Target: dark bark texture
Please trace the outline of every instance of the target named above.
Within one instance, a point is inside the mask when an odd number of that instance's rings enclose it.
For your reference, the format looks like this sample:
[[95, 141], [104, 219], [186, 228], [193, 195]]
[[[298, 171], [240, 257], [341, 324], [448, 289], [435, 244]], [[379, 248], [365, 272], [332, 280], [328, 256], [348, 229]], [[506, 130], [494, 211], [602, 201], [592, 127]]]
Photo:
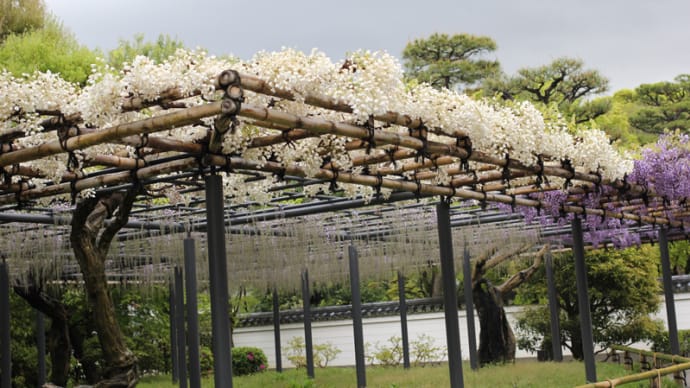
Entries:
[[75, 256], [83, 275], [85, 289], [92, 313], [98, 337], [106, 364], [105, 375], [106, 379], [97, 383], [95, 387], [134, 387], [138, 380], [136, 357], [127, 346], [122, 332], [117, 321], [114, 304], [108, 289], [105, 271], [105, 262], [110, 245], [116, 234], [126, 223], [138, 190], [132, 189], [126, 192], [117, 192], [85, 199], [78, 203], [73, 218], [70, 239]]
[[473, 300], [477, 311], [480, 324], [480, 338], [478, 352], [480, 365], [484, 365], [492, 363], [512, 362], [515, 358], [516, 346], [516, 342], [514, 334], [505, 313], [502, 293], [486, 279], [482, 279], [473, 286]]
[[516, 340], [504, 309], [504, 296], [529, 279], [541, 264], [543, 256], [549, 247], [546, 246], [536, 253], [532, 265], [521, 271], [514, 274], [499, 286], [495, 286], [488, 280], [484, 276], [488, 270], [525, 252], [532, 247], [532, 243], [519, 246], [510, 247], [502, 250], [491, 249], [475, 259], [475, 264], [472, 276], [473, 302], [478, 314], [480, 324], [479, 361], [481, 366], [493, 363], [514, 362], [516, 350]]

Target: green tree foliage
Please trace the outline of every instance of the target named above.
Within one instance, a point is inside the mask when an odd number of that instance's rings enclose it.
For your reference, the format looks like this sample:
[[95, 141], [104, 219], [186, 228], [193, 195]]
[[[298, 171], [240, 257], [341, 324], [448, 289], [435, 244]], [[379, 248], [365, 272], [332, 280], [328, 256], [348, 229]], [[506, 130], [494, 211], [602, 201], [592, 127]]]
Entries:
[[3, 68], [18, 77], [38, 71], [58, 73], [66, 80], [81, 84], [85, 83], [91, 72], [91, 65], [97, 62], [97, 54], [84, 46], [80, 45], [74, 36], [70, 33], [58, 22], [54, 20], [48, 20], [44, 28], [32, 30], [23, 34], [9, 36], [0, 46], [0, 68]]
[[480, 58], [483, 54], [495, 51], [497, 46], [494, 40], [488, 37], [463, 34], [450, 35], [435, 33], [425, 39], [417, 39], [407, 44], [402, 54], [404, 66], [409, 77], [428, 83], [437, 88], [444, 88], [448, 89], [473, 86], [479, 81], [494, 74], [499, 71], [499, 62]]
[[[659, 290], [657, 260], [649, 259], [650, 247], [645, 249], [629, 248], [624, 250], [594, 251], [587, 254], [586, 259], [594, 340], [597, 345], [602, 347], [608, 344], [628, 344], [633, 342], [655, 338], [661, 329], [661, 323], [651, 319], [650, 314], [657, 311], [659, 304]], [[577, 360], [582, 358], [581, 336], [574, 265], [574, 261], [571, 255], [559, 255], [554, 260], [555, 280], [559, 301], [562, 345], [569, 349]], [[550, 349], [551, 345], [548, 307], [544, 306], [528, 309], [518, 321], [519, 346], [530, 351]], [[535, 280], [519, 292], [524, 296], [529, 296], [543, 303], [546, 292], [543, 268]]]
[[643, 107], [630, 117], [630, 124], [636, 128], [646, 132], [658, 134], [662, 133], [666, 130], [681, 130], [686, 132], [690, 130], [690, 74], [684, 74], [676, 77], [673, 82], [662, 82], [651, 84], [643, 84], [635, 89], [636, 101]]
[[606, 113], [596, 118], [595, 120], [598, 127], [606, 132], [612, 140], [617, 142], [617, 146], [626, 149], [638, 149], [644, 145], [656, 142], [657, 135], [642, 131], [630, 125], [629, 118], [633, 115], [640, 109], [640, 105], [635, 101], [635, 92], [629, 89], [624, 89], [616, 92], [611, 98], [611, 109]]
[[506, 99], [528, 100], [538, 104], [548, 105], [555, 104], [563, 114], [572, 119], [577, 123], [583, 123], [602, 115], [610, 109], [610, 99], [605, 97], [591, 100], [586, 98], [606, 91], [608, 87], [608, 80], [596, 70], [590, 69], [585, 69], [583, 61], [573, 58], [563, 57], [555, 60], [549, 64], [532, 68], [521, 68], [516, 75], [511, 77], [504, 75], [487, 79], [483, 84], [484, 93], [490, 95], [499, 95]]
[[10, 34], [21, 34], [34, 29], [38, 29], [42, 28], [46, 20], [46, 12], [45, 5], [43, 0], [0, 0], [0, 42], [4, 41]]
[[679, 240], [681, 241], [676, 241], [669, 244], [669, 254], [672, 267], [673, 274], [675, 275], [690, 274], [690, 243], [686, 240]]
[[158, 36], [157, 40], [153, 42], [145, 40], [144, 34], [135, 34], [132, 40], [120, 40], [118, 47], [108, 53], [108, 63], [116, 69], [121, 69], [124, 63], [131, 63], [136, 56], [142, 55], [152, 59], [158, 63], [162, 62], [170, 56], [174, 54], [177, 49], [185, 48], [181, 40], [174, 39], [167, 35], [162, 34]]

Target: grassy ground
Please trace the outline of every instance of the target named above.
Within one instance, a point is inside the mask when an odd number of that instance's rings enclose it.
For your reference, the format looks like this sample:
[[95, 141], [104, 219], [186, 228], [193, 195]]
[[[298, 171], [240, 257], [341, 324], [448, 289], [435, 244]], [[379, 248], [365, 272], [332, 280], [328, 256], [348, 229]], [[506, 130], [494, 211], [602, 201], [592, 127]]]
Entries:
[[[573, 387], [584, 383], [584, 364], [580, 362], [547, 363], [532, 361], [519, 361], [514, 364], [485, 367], [476, 372], [471, 371], [468, 364], [463, 366], [465, 387], [515, 387], [544, 388]], [[270, 371], [256, 375], [233, 378], [233, 386], [237, 388], [246, 388], [283, 387], [287, 388], [310, 387], [356, 387], [356, 376], [354, 368], [331, 367], [323, 369], [316, 369], [314, 381], [307, 379], [305, 370], [288, 370], [282, 373]], [[449, 386], [449, 375], [446, 364], [438, 366], [414, 367], [409, 370], [390, 367], [367, 367], [367, 386], [392, 388], [397, 387], [428, 387], [439, 388]], [[597, 363], [597, 377], [601, 380], [617, 377], [630, 373], [620, 365], [609, 363]], [[178, 386], [172, 384], [170, 375], [144, 378], [138, 387], [164, 388]], [[202, 383], [202, 387], [213, 387], [213, 377], [208, 377]], [[625, 387], [649, 386], [648, 382], [643, 385], [631, 384]]]

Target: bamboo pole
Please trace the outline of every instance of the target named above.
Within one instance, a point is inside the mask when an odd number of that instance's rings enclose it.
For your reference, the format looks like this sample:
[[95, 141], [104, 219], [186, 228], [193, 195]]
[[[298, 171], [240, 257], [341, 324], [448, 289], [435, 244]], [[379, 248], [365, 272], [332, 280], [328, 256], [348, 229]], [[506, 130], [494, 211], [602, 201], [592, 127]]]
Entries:
[[[521, 198], [503, 194], [471, 191], [472, 190], [427, 184], [419, 182], [400, 180], [368, 175], [360, 175], [344, 172], [337, 172], [327, 169], [322, 169], [312, 178], [364, 185], [374, 187], [380, 186], [396, 191], [406, 191], [426, 195], [452, 196], [465, 199], [471, 199], [484, 202], [497, 202], [515, 205], [534, 207], [542, 207], [546, 205], [538, 200], [525, 198]], [[277, 174], [285, 174], [306, 177], [304, 169], [296, 165], [284, 166], [280, 163], [255, 161], [234, 157], [228, 157], [220, 155], [207, 155], [206, 162], [212, 165], [266, 172]], [[591, 209], [580, 206], [562, 205], [563, 212], [581, 214], [586, 212], [587, 214], [663, 225], [682, 226], [681, 222], [673, 221], [660, 217], [643, 216], [600, 209]], [[143, 181], [154, 176], [186, 171], [198, 168], [198, 161], [194, 156], [182, 159], [142, 168], [136, 170], [136, 178]], [[79, 191], [87, 189], [126, 183], [130, 181], [132, 177], [130, 171], [122, 171], [113, 173], [82, 178], [74, 182], [74, 190]], [[40, 188], [35, 188], [22, 191], [18, 194], [20, 200], [25, 200], [48, 196], [68, 193], [72, 191], [72, 183], [63, 183]], [[17, 199], [16, 195], [12, 194], [0, 196], [0, 204], [14, 203]]]
[[679, 362], [690, 363], [690, 358], [681, 356], [662, 353], [649, 351], [630, 347], [626, 346], [613, 344], [608, 347], [612, 349], [620, 351], [625, 351], [636, 354], [648, 356], [657, 359], [668, 361], [675, 363]]
[[634, 382], [655, 378], [677, 372], [690, 369], [690, 362], [685, 362], [687, 363], [676, 364], [672, 366], [656, 369], [644, 372], [607, 380], [597, 382], [578, 386], [577, 388], [602, 388], [615, 387], [619, 385]]
[[[405, 191], [418, 193], [422, 195], [435, 195], [491, 202], [496, 202], [533, 207], [543, 207], [547, 205], [538, 200], [515, 197], [508, 195], [493, 193], [481, 193], [464, 189], [433, 185], [410, 181], [396, 180], [367, 175], [357, 175], [345, 172], [336, 172], [326, 169], [321, 169], [313, 178], [328, 180], [337, 180], [337, 182], [359, 184], [374, 187], [380, 186], [396, 191]], [[301, 167], [294, 165], [285, 166], [274, 162], [266, 162], [250, 161], [239, 158], [227, 158], [223, 156], [210, 155], [208, 159], [209, 163], [219, 166], [257, 170], [278, 174], [282, 173], [297, 176], [307, 176]], [[634, 214], [622, 213], [600, 209], [593, 209], [576, 206], [562, 205], [563, 212], [570, 213], [595, 215], [621, 219], [626, 219], [648, 223], [654, 223], [662, 225], [681, 226], [680, 222], [659, 217], [639, 216]]]
[[146, 134], [192, 124], [202, 118], [212, 116], [220, 113], [221, 105], [220, 101], [198, 106], [131, 123], [121, 124], [95, 132], [68, 138], [64, 148], [58, 140], [45, 143], [38, 146], [25, 148], [20, 150], [0, 154], [0, 167], [32, 160], [69, 151], [82, 149], [99, 144], [114, 141], [132, 135]]
[[[538, 166], [527, 166], [517, 160], [494, 157], [474, 149], [470, 155], [464, 148], [449, 144], [427, 141], [418, 138], [385, 131], [374, 131], [373, 136], [368, 129], [354, 125], [340, 122], [335, 122], [315, 117], [306, 117], [244, 103], [239, 115], [257, 120], [270, 121], [282, 125], [298, 128], [302, 128], [320, 134], [333, 134], [355, 138], [364, 139], [371, 137], [378, 144], [390, 144], [433, 154], [453, 156], [463, 160], [469, 160], [504, 167], [528, 171], [534, 173], [593, 183], [609, 185], [618, 188], [624, 187], [625, 183], [617, 181], [602, 180], [598, 175], [569, 170], [561, 167], [545, 165], [543, 168]], [[634, 185], [627, 184], [628, 190], [633, 193], [644, 190]]]

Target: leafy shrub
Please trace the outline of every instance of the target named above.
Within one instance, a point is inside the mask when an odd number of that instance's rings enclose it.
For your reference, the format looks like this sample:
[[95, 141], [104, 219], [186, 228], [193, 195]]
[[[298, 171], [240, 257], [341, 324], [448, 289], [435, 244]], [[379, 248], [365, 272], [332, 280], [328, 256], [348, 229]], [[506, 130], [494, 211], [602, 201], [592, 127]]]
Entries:
[[202, 374], [207, 375], [213, 373], [214, 363], [214, 359], [212, 351], [208, 346], [200, 345], [200, 369]]
[[305, 344], [303, 337], [292, 337], [288, 342], [288, 346], [287, 348], [288, 354], [287, 358], [297, 369], [306, 367]]
[[334, 359], [342, 351], [330, 342], [327, 342], [323, 344], [316, 344], [313, 346], [314, 356], [314, 361], [315, 365], [321, 368], [327, 367], [328, 363]]
[[387, 339], [387, 344], [381, 345], [377, 342], [372, 353], [369, 350], [369, 344], [366, 344], [365, 352], [367, 355], [368, 362], [372, 365], [377, 364], [385, 366], [392, 366], [400, 364], [403, 358], [402, 339], [400, 336], [393, 336]]
[[[368, 342], [365, 347], [365, 351], [368, 362], [372, 365], [377, 364], [385, 366], [391, 366], [400, 364], [403, 358], [402, 339], [397, 336], [393, 336], [388, 339], [388, 345], [382, 345], [376, 344], [372, 352], [368, 351], [371, 345]], [[415, 340], [410, 343], [410, 353], [414, 360], [416, 366], [423, 366], [428, 363], [443, 360], [446, 352], [445, 347], [435, 346], [434, 339], [428, 335], [424, 334], [419, 334]]]
[[422, 365], [434, 361], [438, 361], [443, 358], [443, 356], [446, 352], [444, 347], [439, 347], [435, 346], [433, 338], [425, 334], [419, 334], [416, 340], [412, 341], [411, 346], [415, 365]]
[[[658, 335], [654, 337], [652, 347], [653, 351], [662, 353], [671, 354], [669, 335], [668, 331], [663, 331]], [[690, 354], [690, 330], [679, 330], [678, 333], [680, 349], [680, 354], [685, 357], [688, 357]]]
[[267, 358], [263, 351], [261, 349], [254, 347], [239, 347], [235, 348], [232, 348], [232, 369], [233, 375], [238, 376], [247, 375], [266, 371], [268, 365]]
[[[342, 351], [330, 342], [327, 342], [323, 344], [313, 344], [313, 356], [314, 364], [321, 369], [327, 367], [328, 363], [334, 359]], [[303, 337], [292, 337], [288, 342], [288, 346], [287, 348], [288, 354], [287, 358], [297, 369], [306, 367], [305, 341]]]

